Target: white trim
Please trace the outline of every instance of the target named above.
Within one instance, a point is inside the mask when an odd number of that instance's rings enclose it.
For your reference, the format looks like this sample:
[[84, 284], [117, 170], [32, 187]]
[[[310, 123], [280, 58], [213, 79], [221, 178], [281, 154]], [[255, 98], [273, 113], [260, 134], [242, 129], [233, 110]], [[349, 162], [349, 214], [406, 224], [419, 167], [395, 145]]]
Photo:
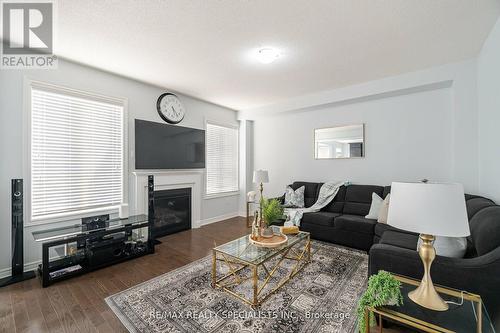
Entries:
[[[204, 191], [204, 195], [203, 199], [208, 200], [225, 197], [235, 196], [239, 196], [240, 195], [240, 191], [239, 190], [237, 191], [224, 192], [211, 194], [206, 194], [206, 190]], [[205, 188], [206, 189], [206, 176], [205, 178]]]
[[92, 92], [76, 89], [61, 85], [36, 80], [32, 79], [28, 76], [24, 76], [23, 85], [23, 131], [22, 135], [23, 147], [23, 166], [24, 190], [24, 212], [25, 220], [24, 227], [27, 227], [82, 218], [82, 214], [99, 212], [105, 214], [111, 214], [119, 212], [117, 206], [103, 207], [59, 214], [55, 214], [51, 216], [34, 219], [32, 221], [31, 210], [31, 115], [31, 89], [35, 88], [58, 93], [68, 94], [72, 96], [85, 98], [121, 106], [123, 109], [123, 120], [122, 175], [122, 203], [128, 203], [129, 178], [128, 174], [129, 160], [128, 148], [129, 135], [128, 127], [129, 123], [128, 114], [128, 98], [124, 97], [112, 97]]
[[[25, 263], [23, 268], [23, 272], [33, 271], [38, 269], [38, 265], [42, 263], [42, 261], [41, 260], [37, 260], [29, 263]], [[3, 278], [11, 276], [12, 267], [10, 266], [0, 270], [0, 278]]]
[[221, 215], [217, 216], [201, 220], [200, 219], [199, 227], [214, 223], [218, 222], [232, 218], [240, 216], [240, 213], [238, 212], [230, 212], [232, 213], [228, 213]]

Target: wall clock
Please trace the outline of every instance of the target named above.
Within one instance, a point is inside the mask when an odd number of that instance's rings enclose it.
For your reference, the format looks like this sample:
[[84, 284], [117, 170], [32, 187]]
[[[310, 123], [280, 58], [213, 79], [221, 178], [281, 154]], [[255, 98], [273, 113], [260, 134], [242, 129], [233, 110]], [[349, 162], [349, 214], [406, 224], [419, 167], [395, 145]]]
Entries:
[[172, 93], [164, 93], [159, 96], [157, 103], [157, 110], [161, 118], [165, 121], [172, 124], [176, 124], [182, 121], [185, 115], [185, 111], [184, 107], [177, 96]]

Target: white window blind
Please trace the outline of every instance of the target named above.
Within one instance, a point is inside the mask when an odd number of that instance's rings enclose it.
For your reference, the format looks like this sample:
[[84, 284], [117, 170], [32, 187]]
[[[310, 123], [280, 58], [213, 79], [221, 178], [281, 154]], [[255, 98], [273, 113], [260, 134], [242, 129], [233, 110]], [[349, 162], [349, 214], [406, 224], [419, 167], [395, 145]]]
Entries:
[[31, 96], [31, 210], [32, 220], [43, 219], [52, 216], [69, 215], [91, 209], [104, 208], [119, 205], [122, 201], [123, 171], [123, 105], [105, 102], [97, 97], [80, 96], [63, 92], [39, 89], [33, 86]]
[[207, 195], [211, 195], [237, 191], [239, 190], [238, 173], [238, 129], [234, 128], [207, 123], [206, 127], [207, 149], [207, 160], [206, 171], [207, 175], [206, 190]]

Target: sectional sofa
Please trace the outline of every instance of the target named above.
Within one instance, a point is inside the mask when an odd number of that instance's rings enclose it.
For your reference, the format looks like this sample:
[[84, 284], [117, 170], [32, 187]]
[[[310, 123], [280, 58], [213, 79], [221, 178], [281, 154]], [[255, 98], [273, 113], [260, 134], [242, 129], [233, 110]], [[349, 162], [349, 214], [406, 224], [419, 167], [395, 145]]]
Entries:
[[[417, 251], [418, 234], [394, 228], [387, 224], [364, 218], [369, 212], [373, 192], [384, 199], [390, 191], [390, 186], [360, 185], [350, 185], [341, 187], [333, 201], [319, 212], [305, 213], [301, 222], [301, 229], [310, 232], [312, 238], [362, 250], [369, 252], [369, 276], [383, 270], [420, 279], [423, 273], [423, 267]], [[452, 258], [437, 256], [432, 265], [431, 274], [435, 283], [458, 289], [480, 294], [493, 320], [500, 326], [500, 264], [500, 207], [491, 200], [480, 196], [466, 194], [465, 198], [471, 234], [468, 238], [467, 252], [464, 258]], [[304, 203], [307, 208], [316, 202], [322, 183], [303, 182], [297, 181], [290, 185], [295, 190], [305, 185]]]

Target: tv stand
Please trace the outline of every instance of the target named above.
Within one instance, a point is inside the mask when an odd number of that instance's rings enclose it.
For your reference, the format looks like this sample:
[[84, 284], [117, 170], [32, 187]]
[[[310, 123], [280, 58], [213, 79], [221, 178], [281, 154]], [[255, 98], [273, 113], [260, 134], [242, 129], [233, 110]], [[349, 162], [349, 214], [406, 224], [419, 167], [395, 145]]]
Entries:
[[146, 215], [138, 215], [123, 219], [110, 219], [98, 228], [89, 231], [80, 224], [64, 227], [32, 232], [35, 241], [42, 243], [42, 263], [38, 269], [40, 274], [43, 288], [54, 283], [101, 268], [148, 254], [154, 253], [154, 240], [151, 236], [151, 222]]

